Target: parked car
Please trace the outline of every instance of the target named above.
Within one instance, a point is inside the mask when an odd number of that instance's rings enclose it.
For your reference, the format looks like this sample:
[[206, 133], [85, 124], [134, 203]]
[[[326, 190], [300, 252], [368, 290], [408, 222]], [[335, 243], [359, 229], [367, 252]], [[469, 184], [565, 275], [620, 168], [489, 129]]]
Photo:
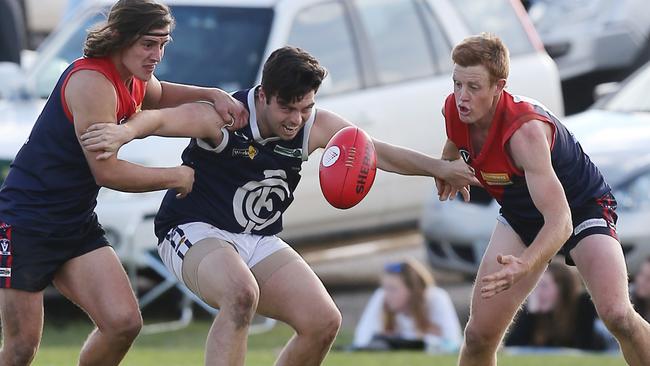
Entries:
[[[597, 165], [610, 185], [618, 202], [618, 223], [617, 228], [630, 273], [635, 273], [646, 257], [650, 256], [650, 171], [650, 75], [650, 62], [628, 79], [616, 93], [600, 101], [588, 111], [565, 118], [564, 123], [580, 142], [584, 150]], [[459, 199], [441, 203], [436, 197], [430, 196], [420, 222], [430, 263], [435, 268], [451, 270], [471, 275], [475, 274], [488, 242], [498, 214], [498, 205], [482, 188], [472, 187], [471, 192], [472, 198], [468, 204]]]
[[[559, 79], [556, 67], [538, 42], [525, 14], [508, 0], [491, 1], [489, 7], [479, 0], [300, 0], [167, 0], [177, 21], [173, 38], [155, 74], [161, 80], [220, 87], [232, 91], [253, 85], [260, 80], [262, 63], [273, 50], [286, 44], [302, 47], [315, 55], [330, 71], [318, 95], [318, 106], [332, 110], [354, 122], [376, 138], [438, 156], [444, 140], [444, 125], [440, 111], [444, 98], [452, 89], [450, 52], [453, 44], [478, 31], [494, 31], [505, 39], [512, 53], [511, 91], [535, 96], [559, 114], [563, 113]], [[323, 198], [317, 180], [320, 154], [316, 152], [304, 166], [303, 181], [295, 194], [296, 200], [286, 213], [284, 237], [290, 239], [320, 236], [407, 223], [415, 226], [425, 197], [433, 188], [433, 180], [379, 173], [370, 194], [355, 208], [343, 211], [332, 208]], [[103, 18], [102, 12], [112, 2], [104, 0], [100, 7], [91, 3], [85, 12], [71, 20], [48, 39], [35, 66], [27, 72], [25, 86], [17, 94], [28, 98], [0, 102], [0, 158], [7, 166], [24, 140], [61, 72], [80, 54], [86, 29]], [[116, 247], [130, 239], [139, 245], [152, 245], [157, 240], [153, 236], [150, 219], [157, 210], [163, 193], [129, 194], [102, 189], [98, 201], [97, 213]], [[180, 153], [187, 144], [187, 139], [148, 138], [130, 143], [121, 149], [120, 158], [148, 165], [163, 166], [180, 163]], [[465, 12], [474, 7], [483, 8], [481, 17], [470, 17]]]
[[529, 14], [549, 54], [557, 63], [564, 88], [565, 106], [568, 114], [583, 110], [593, 103], [593, 86], [608, 81], [620, 81], [650, 59], [650, 18], [647, 0], [626, 0], [622, 1], [606, 0], [537, 0], [532, 2]]

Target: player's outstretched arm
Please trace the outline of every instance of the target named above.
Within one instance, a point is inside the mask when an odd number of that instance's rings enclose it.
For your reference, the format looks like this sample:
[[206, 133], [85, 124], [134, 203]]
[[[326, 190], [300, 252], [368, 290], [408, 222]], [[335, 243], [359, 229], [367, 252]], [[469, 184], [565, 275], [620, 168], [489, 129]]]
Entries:
[[207, 101], [213, 104], [215, 110], [222, 120], [227, 122], [234, 121], [233, 124], [241, 128], [248, 122], [248, 112], [241, 102], [238, 101], [229, 94], [218, 88], [209, 88], [190, 85], [167, 82], [161, 82], [154, 76], [148, 81], [143, 106], [144, 109], [157, 109], [175, 107], [187, 103], [198, 101]]
[[[91, 171], [98, 185], [122, 191], [133, 192], [141, 192], [175, 188], [182, 197], [191, 191], [194, 178], [193, 169], [183, 166], [168, 168], [148, 168], [118, 159], [114, 156], [104, 160], [95, 159], [101, 153], [83, 149]], [[86, 70], [76, 72], [70, 77], [65, 90], [65, 101], [73, 116], [75, 131], [79, 139], [82, 132], [98, 121], [115, 124], [115, 112], [117, 104], [117, 97], [113, 85], [98, 72]], [[93, 90], [92, 96], [87, 90]]]
[[[471, 168], [461, 161], [452, 162], [440, 160], [410, 149], [387, 143], [373, 138], [373, 143], [375, 147], [377, 156], [377, 167], [383, 170], [404, 175], [415, 175], [437, 177], [445, 180], [457, 189], [462, 189], [469, 184], [479, 184], [475, 177]], [[336, 114], [326, 110], [319, 109], [309, 140], [310, 153], [316, 149], [325, 147], [334, 134], [343, 128], [352, 124]]]
[[83, 147], [90, 151], [103, 152], [96, 157], [99, 159], [106, 159], [119, 150], [121, 146], [136, 138], [143, 138], [148, 136], [181, 137], [188, 137], [208, 139], [214, 144], [218, 145], [223, 137], [221, 129], [233, 127], [223, 121], [208, 102], [196, 102], [181, 105], [176, 107], [157, 110], [145, 110], [134, 115], [126, 123], [119, 125], [112, 123], [96, 123], [89, 126], [80, 137], [80, 141]]
[[483, 297], [489, 298], [507, 289], [532, 270], [537, 269], [545, 265], [557, 252], [570, 236], [572, 231], [571, 212], [563, 189], [552, 167], [550, 151], [550, 142], [552, 134], [551, 127], [543, 122], [534, 120], [526, 123], [514, 133], [509, 142], [509, 153], [516, 165], [523, 169], [530, 194], [535, 205], [544, 217], [544, 223], [540, 231], [530, 246], [518, 257], [510, 255], [504, 256], [500, 255], [496, 258], [488, 258], [484, 260], [497, 260], [504, 267], [498, 272], [485, 276], [482, 280], [481, 292]]

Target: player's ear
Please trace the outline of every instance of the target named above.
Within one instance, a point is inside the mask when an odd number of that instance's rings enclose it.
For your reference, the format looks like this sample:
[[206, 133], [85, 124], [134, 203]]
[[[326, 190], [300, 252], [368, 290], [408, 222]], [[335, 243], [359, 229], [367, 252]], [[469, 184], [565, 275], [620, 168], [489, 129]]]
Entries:
[[261, 103], [263, 104], [267, 104], [267, 96], [263, 88], [264, 87], [260, 87], [258, 92], [258, 96]]
[[506, 85], [506, 79], [498, 79], [496, 82], [496, 93], [499, 94], [502, 92]]

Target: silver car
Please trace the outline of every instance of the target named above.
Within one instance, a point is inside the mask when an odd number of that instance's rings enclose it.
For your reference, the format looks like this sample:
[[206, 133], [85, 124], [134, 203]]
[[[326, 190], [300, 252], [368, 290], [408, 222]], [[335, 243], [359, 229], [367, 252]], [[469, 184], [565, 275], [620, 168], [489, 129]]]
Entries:
[[[575, 135], [588, 155], [598, 166], [612, 188], [618, 203], [618, 231], [630, 272], [635, 273], [641, 264], [650, 254], [650, 100], [650, 64], [646, 64], [643, 68], [628, 79], [617, 92], [602, 100], [589, 110], [565, 119], [564, 123]], [[471, 275], [475, 274], [490, 237], [500, 207], [482, 188], [472, 187], [470, 203], [465, 203], [460, 199], [444, 202], [438, 201], [437, 196], [432, 195], [426, 205], [420, 222], [430, 263], [434, 268], [451, 270]]]

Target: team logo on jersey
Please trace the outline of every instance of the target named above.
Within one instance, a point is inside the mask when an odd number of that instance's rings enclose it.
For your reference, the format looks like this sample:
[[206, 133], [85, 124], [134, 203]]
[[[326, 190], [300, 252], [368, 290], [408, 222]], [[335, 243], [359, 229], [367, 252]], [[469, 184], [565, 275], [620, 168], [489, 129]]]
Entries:
[[237, 221], [244, 229], [244, 233], [250, 233], [262, 230], [277, 221], [283, 214], [274, 207], [274, 199], [283, 201], [290, 197], [291, 193], [287, 181], [286, 183], [287, 175], [284, 170], [265, 170], [264, 175], [265, 179], [258, 181], [250, 181], [236, 190], [233, 200], [233, 208], [235, 217]]
[[494, 185], [498, 186], [509, 185], [513, 184], [508, 173], [488, 173], [481, 171], [481, 175], [484, 181], [489, 185]]
[[9, 247], [10, 243], [9, 239], [3, 238], [1, 239], [0, 240], [0, 246], [1, 248], [0, 255], [8, 256], [12, 254], [11, 253]]
[[240, 149], [233, 149], [232, 152], [232, 156], [235, 157], [241, 157], [248, 158], [252, 160], [257, 156], [258, 152], [258, 151], [254, 146], [250, 145], [248, 148]]
[[302, 158], [302, 148], [289, 148], [278, 145], [276, 145], [273, 151], [277, 154], [294, 158]]
[[459, 152], [461, 157], [467, 165], [471, 163], [471, 156], [468, 150], [464, 149], [459, 149]]

